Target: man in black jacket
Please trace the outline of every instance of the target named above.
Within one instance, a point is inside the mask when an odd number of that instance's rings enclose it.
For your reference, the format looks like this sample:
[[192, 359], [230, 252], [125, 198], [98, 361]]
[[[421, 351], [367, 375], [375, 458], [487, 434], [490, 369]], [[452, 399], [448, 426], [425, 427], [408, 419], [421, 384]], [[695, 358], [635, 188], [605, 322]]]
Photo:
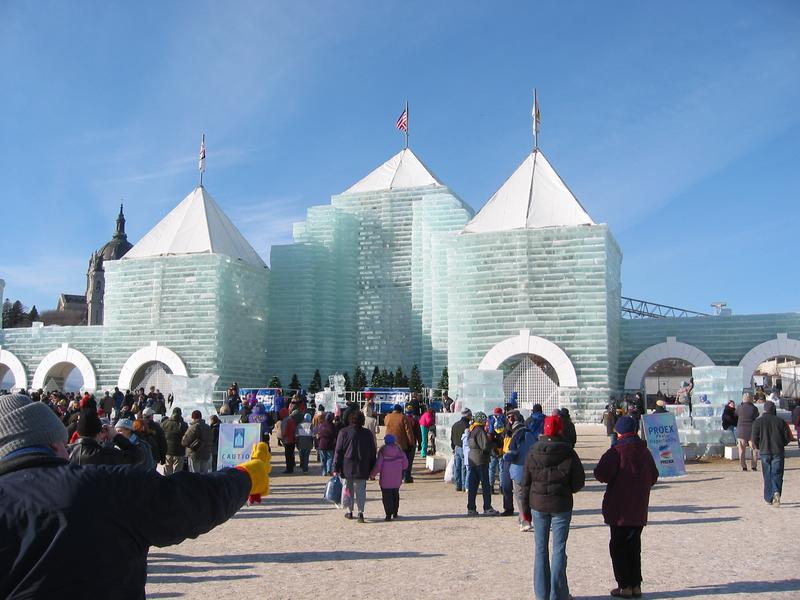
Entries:
[[451, 427], [451, 449], [454, 455], [453, 471], [453, 475], [456, 491], [461, 492], [466, 486], [467, 471], [466, 468], [466, 461], [463, 452], [462, 438], [472, 418], [472, 414], [469, 408], [464, 408], [461, 412], [462, 418]]
[[762, 473], [764, 484], [764, 498], [767, 503], [779, 507], [782, 490], [784, 463], [784, 448], [789, 442], [789, 431], [787, 423], [777, 416], [774, 402], [768, 401], [763, 405], [764, 413], [753, 422], [752, 433], [752, 444], [759, 452], [762, 465]]
[[182, 419], [182, 411], [180, 407], [173, 407], [171, 417], [162, 422], [162, 429], [164, 433], [166, 442], [166, 457], [164, 471], [164, 475], [170, 475], [183, 469], [185, 460], [185, 449], [181, 442], [188, 429], [188, 424]]
[[[230, 518], [248, 499], [248, 494], [262, 493], [253, 482], [262, 476], [266, 481], [266, 463], [257, 460], [212, 474], [202, 475], [182, 472], [171, 477], [163, 477], [155, 472], [129, 466], [105, 466], [81, 467], [67, 463], [66, 430], [54, 413], [45, 405], [22, 395], [0, 395], [0, 579], [0, 598], [145, 598], [147, 554], [151, 545], [162, 547], [178, 543], [206, 532]], [[92, 555], [91, 577], [64, 557]], [[137, 514], [135, 527], [130, 523], [130, 514]]]
[[[563, 436], [563, 426], [560, 416], [545, 417], [543, 434], [528, 453], [525, 463], [522, 504], [523, 518], [529, 521], [533, 518], [535, 541], [534, 577], [534, 589], [536, 598], [569, 598], [569, 591], [566, 572], [566, 547], [573, 506], [573, 494], [583, 488], [585, 481], [583, 465], [571, 445]], [[549, 538], [551, 529], [553, 534], [553, 553], [551, 562], [548, 551]]]

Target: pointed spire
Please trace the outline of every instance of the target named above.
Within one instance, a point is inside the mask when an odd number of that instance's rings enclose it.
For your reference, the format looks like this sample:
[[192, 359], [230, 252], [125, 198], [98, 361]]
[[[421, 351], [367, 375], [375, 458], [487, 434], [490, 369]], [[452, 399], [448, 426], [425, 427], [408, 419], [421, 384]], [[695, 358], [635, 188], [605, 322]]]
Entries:
[[400, 188], [407, 188], [429, 186], [444, 186], [419, 159], [410, 148], [406, 148], [394, 156], [344, 192], [345, 193], [359, 193], [390, 190]]
[[122, 239], [128, 239], [125, 231], [125, 219], [123, 211], [123, 204], [121, 200], [119, 214], [116, 220], [116, 231], [113, 238]]

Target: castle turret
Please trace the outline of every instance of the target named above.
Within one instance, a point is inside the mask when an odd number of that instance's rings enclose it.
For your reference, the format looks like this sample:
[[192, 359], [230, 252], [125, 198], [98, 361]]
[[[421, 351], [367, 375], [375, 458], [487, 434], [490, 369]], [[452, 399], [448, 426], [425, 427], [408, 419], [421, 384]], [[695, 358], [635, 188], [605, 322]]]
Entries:
[[116, 220], [116, 229], [112, 239], [108, 242], [90, 258], [87, 279], [86, 300], [88, 312], [87, 324], [92, 325], [103, 325], [104, 313], [105, 271], [103, 264], [108, 260], [120, 260], [133, 246], [127, 239], [127, 235], [125, 231], [125, 218], [121, 202], [119, 214]]

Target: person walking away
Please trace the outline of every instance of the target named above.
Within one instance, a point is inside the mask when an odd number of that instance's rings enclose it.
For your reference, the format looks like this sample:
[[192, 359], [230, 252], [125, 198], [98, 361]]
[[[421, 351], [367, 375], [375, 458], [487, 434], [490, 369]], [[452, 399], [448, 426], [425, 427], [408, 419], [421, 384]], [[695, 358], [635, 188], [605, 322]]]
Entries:
[[110, 393], [111, 392], [106, 391], [101, 401], [101, 407], [103, 411], [103, 416], [107, 418], [111, 419], [113, 414], [114, 408], [114, 401]]
[[163, 421], [162, 425], [167, 445], [164, 474], [169, 475], [183, 470], [184, 466], [186, 450], [181, 443], [183, 437], [188, 429], [188, 424], [182, 419], [182, 411], [180, 407], [174, 407], [170, 417]]
[[113, 416], [112, 423], [120, 418], [120, 412], [125, 398], [125, 394], [120, 391], [118, 387], [114, 387], [114, 393], [112, 396], [114, 408], [114, 412]]
[[337, 435], [337, 431], [333, 422], [335, 417], [331, 411], [325, 414], [325, 419], [317, 428], [318, 451], [321, 457], [322, 471], [322, 476], [331, 476], [333, 471], [333, 455], [335, 448]]
[[421, 458], [426, 458], [428, 451], [429, 432], [435, 428], [435, 412], [433, 408], [428, 408], [421, 416], [419, 420], [419, 424], [421, 432], [421, 452], [420, 454]]
[[[419, 406], [415, 409], [413, 403], [409, 402], [405, 407], [404, 418], [413, 435], [411, 443], [406, 451], [409, 465], [407, 471], [406, 483], [413, 483], [413, 478], [411, 474], [416, 449], [421, 451], [421, 431], [417, 416], [419, 412]], [[415, 396], [412, 393], [412, 398]]]
[[721, 418], [722, 422], [722, 426], [725, 431], [732, 431], [734, 444], [735, 446], [737, 438], [736, 431], [736, 427], [738, 422], [738, 418], [736, 414], [736, 406], [734, 401], [730, 400], [723, 409], [723, 413]]
[[609, 403], [606, 407], [601, 419], [601, 423], [606, 427], [606, 434], [609, 438], [610, 446], [614, 445], [616, 441], [616, 434], [614, 429], [617, 419], [617, 414], [613, 404]]
[[374, 407], [369, 411], [366, 406], [363, 412], [365, 416], [365, 421], [364, 426], [367, 430], [371, 432], [376, 441], [376, 448], [377, 446], [377, 436], [379, 432], [379, 428], [377, 414], [374, 409]]
[[310, 414], [305, 414], [303, 422], [297, 426], [296, 433], [296, 445], [299, 452], [300, 460], [300, 470], [305, 473], [309, 471], [309, 462], [311, 450], [313, 446], [312, 417]]
[[577, 435], [575, 426], [571, 419], [570, 413], [568, 408], [564, 407], [559, 410], [559, 416], [561, 417], [563, 429], [563, 436], [570, 444], [573, 449], [577, 442]]
[[472, 415], [470, 409], [466, 408], [461, 411], [461, 419], [452, 426], [450, 435], [451, 443], [451, 449], [453, 452], [453, 472], [455, 487], [457, 492], [461, 492], [466, 486], [466, 472], [464, 452], [462, 442], [462, 438], [469, 425]]
[[512, 428], [512, 434], [508, 448], [503, 458], [509, 464], [509, 475], [512, 481], [513, 497], [517, 507], [520, 531], [525, 532], [533, 531], [530, 515], [524, 509], [525, 504], [524, 497], [525, 492], [523, 487], [525, 467], [525, 461], [530, 450], [538, 440], [539, 435], [532, 431], [521, 422], [515, 422]]
[[743, 393], [742, 402], [736, 410], [737, 424], [736, 428], [737, 444], [740, 462], [743, 471], [747, 471], [746, 460], [746, 449], [749, 445], [751, 449], [751, 470], [757, 471], [757, 451], [752, 442], [752, 430], [753, 424], [759, 415], [759, 411], [752, 401], [752, 397], [750, 393]]
[[378, 452], [376, 463], [370, 474], [370, 478], [374, 479], [376, 475], [381, 474], [379, 482], [385, 514], [385, 521], [398, 518], [399, 505], [400, 499], [399, 493], [403, 478], [403, 474], [407, 467], [407, 458], [405, 454], [395, 443], [394, 435], [389, 434], [384, 437], [384, 445]]
[[346, 508], [345, 518], [353, 519], [353, 500], [358, 508], [358, 523], [364, 523], [364, 512], [366, 497], [366, 483], [376, 462], [376, 447], [372, 434], [363, 427], [365, 416], [359, 411], [352, 411], [349, 415], [349, 424], [339, 433], [334, 454], [334, 474], [340, 474], [344, 479], [345, 489], [352, 501]]
[[764, 403], [764, 414], [757, 418], [752, 427], [752, 446], [759, 451], [762, 467], [762, 474], [764, 485], [764, 498], [767, 503], [777, 507], [780, 506], [783, 480], [785, 451], [785, 446], [789, 444], [789, 431], [788, 424], [782, 419], [776, 416], [775, 404], [769, 400]]
[[210, 427], [204, 420], [199, 410], [195, 410], [191, 413], [192, 423], [188, 428], [182, 440], [182, 444], [188, 451], [188, 464], [189, 470], [193, 473], [206, 473], [210, 471], [211, 465], [212, 435]]
[[628, 598], [641, 596], [641, 533], [647, 522], [650, 490], [658, 478], [658, 471], [654, 460], [646, 444], [637, 434], [638, 426], [634, 419], [622, 416], [616, 424], [618, 442], [604, 453], [593, 472], [597, 480], [607, 485], [602, 504], [603, 521], [610, 527], [609, 550], [617, 587], [610, 592], [611, 596]]
[[282, 473], [289, 474], [294, 473], [295, 461], [295, 453], [296, 433], [297, 423], [291, 413], [287, 413], [283, 418], [280, 425], [281, 442], [284, 448], [285, 464], [285, 469]]
[[135, 422], [128, 419], [119, 419], [115, 425], [116, 432], [128, 440], [134, 446], [135, 460], [130, 464], [141, 466], [148, 470], [155, 470], [155, 462], [153, 458], [150, 445], [139, 437], [135, 432]]
[[411, 472], [413, 457], [413, 449], [416, 442], [413, 429], [403, 414], [403, 407], [399, 404], [395, 404], [393, 408], [393, 412], [385, 416], [384, 421], [385, 434], [390, 434], [394, 436], [396, 441], [396, 445], [408, 455], [410, 449], [412, 459], [409, 464], [404, 475], [404, 482], [408, 483], [412, 481]]
[[321, 455], [319, 449], [317, 433], [320, 424], [322, 424], [325, 420], [325, 407], [321, 404], [320, 404], [312, 418], [312, 430], [314, 437], [314, 446], [317, 462], [322, 462]]
[[489, 476], [489, 459], [494, 450], [494, 442], [490, 439], [485, 430], [487, 419], [485, 413], [479, 411], [474, 414], [472, 423], [469, 427], [467, 436], [468, 442], [468, 461], [469, 467], [467, 513], [470, 517], [478, 514], [476, 503], [478, 484], [482, 489], [484, 515], [491, 516], [496, 516], [500, 513], [493, 509], [491, 502], [492, 492]]
[[[567, 600], [570, 596], [566, 570], [567, 564], [566, 548], [573, 507], [573, 495], [583, 488], [585, 481], [583, 465], [571, 445], [563, 436], [563, 428], [560, 416], [545, 417], [543, 434], [529, 452], [525, 462], [523, 481], [523, 508], [525, 516], [532, 520], [534, 527], [535, 554], [534, 563], [534, 592], [537, 600]], [[553, 551], [551, 559], [548, 551], [551, 529], [553, 536]]]
[[[147, 556], [151, 546], [164, 547], [197, 537], [229, 519], [247, 500], [249, 495], [264, 492], [260, 484], [267, 480], [265, 463], [260, 460], [250, 461], [212, 475], [179, 474], [168, 479], [152, 471], [133, 468], [90, 468], [69, 464], [65, 447], [66, 429], [47, 406], [20, 394], [0, 396], [0, 541], [0, 598], [144, 598], [147, 572]], [[89, 548], [96, 549], [91, 558], [91, 573], [76, 567], [70, 558]], [[132, 526], [132, 514], [137, 523]]]
[[544, 420], [545, 416], [543, 412], [541, 404], [537, 403], [533, 405], [531, 414], [525, 421], [526, 426], [537, 438], [543, 433]]

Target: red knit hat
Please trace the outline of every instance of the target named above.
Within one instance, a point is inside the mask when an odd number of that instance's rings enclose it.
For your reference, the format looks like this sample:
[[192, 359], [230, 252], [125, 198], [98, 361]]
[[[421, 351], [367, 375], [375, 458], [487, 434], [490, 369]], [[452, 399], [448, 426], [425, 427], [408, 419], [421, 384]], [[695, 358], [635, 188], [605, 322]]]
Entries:
[[503, 413], [503, 409], [500, 407], [496, 407], [493, 412], [495, 413], [493, 414], [501, 414]]
[[558, 416], [548, 416], [550, 417], [545, 417], [544, 424], [543, 434], [546, 436], [555, 436], [560, 435], [563, 431], [563, 424], [562, 419]]

